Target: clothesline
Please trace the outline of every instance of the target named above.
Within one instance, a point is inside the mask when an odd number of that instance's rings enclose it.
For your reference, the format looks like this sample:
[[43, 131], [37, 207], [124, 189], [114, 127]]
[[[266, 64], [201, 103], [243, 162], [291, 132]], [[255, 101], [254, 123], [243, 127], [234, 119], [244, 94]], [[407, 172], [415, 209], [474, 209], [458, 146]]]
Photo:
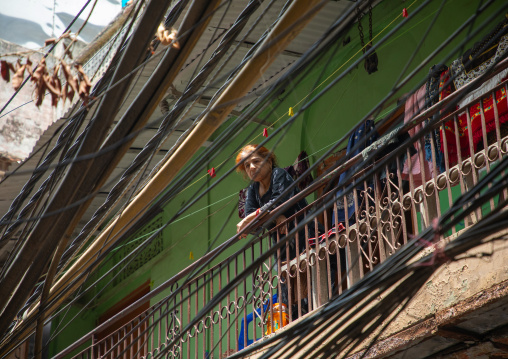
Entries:
[[[217, 204], [238, 195], [237, 191], [215, 202], [201, 208], [178, 219], [170, 224], [176, 223], [182, 220], [190, 217], [200, 212]], [[359, 160], [363, 158], [369, 153], [369, 149], [366, 149], [365, 151], [352, 158], [337, 169], [339, 170], [344, 168], [348, 163], [353, 164]], [[420, 118], [428, 117], [428, 110], [421, 113], [412, 120], [419, 122]], [[331, 143], [311, 154], [307, 156], [309, 157], [315, 155], [325, 150], [335, 143]], [[146, 234], [132, 240], [129, 244], [136, 241], [141, 239], [148, 235], [152, 234], [153, 232]], [[400, 127], [395, 130], [390, 132], [386, 136], [390, 137], [400, 130]], [[383, 117], [387, 114], [390, 113], [394, 108], [388, 110], [383, 114], [379, 117]], [[456, 97], [459, 91], [454, 94], [453, 98]], [[297, 164], [305, 160], [305, 159], [296, 162]], [[198, 224], [193, 230], [199, 227]], [[180, 241], [174, 244], [176, 245], [182, 241]], [[220, 210], [215, 213], [216, 215]]]
[[[317, 86], [294, 105], [295, 109], [299, 105], [314, 92], [321, 87], [333, 76], [363, 50], [363, 48], [361, 48], [345, 62]], [[220, 200], [203, 207], [187, 215], [180, 218], [172, 223], [175, 223], [194, 215], [227, 199], [231, 198], [239, 194], [235, 192], [227, 196]], [[307, 158], [319, 154], [336, 143], [333, 142], [308, 155]], [[387, 109], [382, 114], [378, 115], [377, 119], [382, 118], [393, 111], [399, 105], [394, 105]], [[286, 112], [270, 125], [269, 128], [273, 128], [275, 124], [287, 116], [291, 118], [290, 113]], [[401, 15], [398, 15], [395, 19], [390, 22], [384, 29], [375, 36], [373, 40], [383, 32], [387, 30]], [[182, 192], [193, 186], [201, 180], [209, 175], [203, 175], [184, 189]], [[227, 158], [219, 164], [216, 168], [219, 168], [234, 156], [232, 155]], [[262, 135], [260, 133], [250, 141], [254, 141]], [[417, 0], [415, 0], [406, 8], [410, 8]], [[294, 163], [295, 165], [305, 160], [305, 158]], [[145, 235], [133, 240], [134, 241], [142, 239]], [[358, 160], [360, 156], [356, 156], [353, 160]], [[415, 26], [425, 20], [424, 18], [417, 24]], [[200, 227], [198, 226], [194, 228]]]
[[[341, 65], [335, 70], [325, 79], [317, 86], [292, 106], [289, 108], [290, 110], [282, 115], [269, 126], [268, 127], [269, 129], [274, 127], [274, 125], [287, 116], [291, 118], [292, 110], [296, 108], [306, 99], [316, 91], [316, 90], [320, 88], [341, 70], [345, 66], [359, 54], [363, 51], [365, 47], [369, 45], [369, 42], [357, 51], [345, 62]], [[377, 34], [373, 37], [372, 42], [384, 32], [398, 19], [403, 15], [400, 13], [387, 25]], [[208, 174], [204, 174], [195, 181], [187, 186], [181, 191], [183, 192], [208, 176]], [[228, 157], [218, 165], [213, 167], [217, 170], [220, 168], [229, 160], [235, 155], [233, 154]], [[251, 139], [249, 143], [252, 143], [262, 135], [261, 133]], [[419, 0], [414, 0], [411, 4], [405, 8], [409, 9]], [[319, 151], [314, 152], [318, 153]], [[331, 145], [324, 148], [331, 146]]]

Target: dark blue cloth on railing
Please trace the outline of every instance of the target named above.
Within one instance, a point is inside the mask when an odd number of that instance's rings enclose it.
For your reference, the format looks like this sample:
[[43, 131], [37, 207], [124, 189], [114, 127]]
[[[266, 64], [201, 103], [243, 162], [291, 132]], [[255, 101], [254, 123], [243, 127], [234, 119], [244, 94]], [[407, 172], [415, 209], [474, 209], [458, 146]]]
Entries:
[[[437, 64], [430, 68], [425, 91], [425, 108], [428, 108], [439, 102], [439, 87], [441, 74], [449, 68], [442, 64]], [[424, 136], [425, 155], [427, 161], [432, 162], [432, 142], [434, 142], [434, 151], [437, 169], [441, 173], [445, 171], [445, 167], [444, 154], [441, 150], [441, 138], [439, 129], [435, 129]], [[440, 111], [433, 115], [433, 119], [440, 117]], [[423, 122], [428, 125], [431, 119], [427, 119]]]
[[[350, 224], [356, 223], [355, 212], [354, 192], [352, 190], [346, 194], [346, 200], [344, 200], [344, 195], [341, 193], [347, 179], [366, 165], [362, 162], [358, 165], [353, 166], [344, 172], [339, 177], [339, 181], [337, 187], [342, 189], [337, 192], [339, 198], [337, 201], [337, 216], [338, 222], [345, 222], [346, 218], [346, 207]], [[346, 158], [349, 159], [360, 153], [367, 147], [371, 145], [379, 136], [375, 129], [374, 122], [370, 120], [367, 120], [358, 127], [351, 135], [348, 141], [346, 153]], [[364, 198], [365, 188], [363, 184], [359, 184], [354, 190], [357, 194], [357, 198], [360, 206]], [[332, 224], [335, 225], [335, 214], [332, 217]], [[372, 182], [368, 183], [368, 187], [372, 188]]]
[[[247, 189], [245, 205], [245, 215], [255, 212], [259, 207], [263, 211], [270, 208], [272, 209], [280, 205], [299, 193], [297, 185], [286, 196], [280, 196], [286, 189], [294, 183], [293, 178], [282, 168], [275, 167], [272, 171], [270, 186], [267, 192], [261, 197], [259, 193], [259, 182], [253, 182]], [[307, 201], [303, 198], [290, 207], [289, 206], [283, 214], [287, 219], [307, 206]], [[301, 253], [306, 249], [305, 240], [305, 230], [303, 229], [298, 232], [299, 253]], [[289, 255], [292, 260], [296, 255], [296, 250], [295, 239], [289, 240]], [[311, 237], [315, 237], [316, 228], [312, 220], [308, 225], [308, 232]], [[280, 252], [282, 261], [286, 260], [286, 246], [282, 246]], [[287, 222], [289, 232], [295, 227], [294, 219]], [[297, 223], [303, 220], [305, 216], [302, 212], [297, 218]], [[272, 232], [272, 240], [275, 245], [277, 239], [277, 234]], [[275, 221], [268, 224], [269, 229], [273, 229], [276, 225]], [[324, 231], [318, 223], [318, 235]], [[285, 238], [282, 235], [280, 239]]]

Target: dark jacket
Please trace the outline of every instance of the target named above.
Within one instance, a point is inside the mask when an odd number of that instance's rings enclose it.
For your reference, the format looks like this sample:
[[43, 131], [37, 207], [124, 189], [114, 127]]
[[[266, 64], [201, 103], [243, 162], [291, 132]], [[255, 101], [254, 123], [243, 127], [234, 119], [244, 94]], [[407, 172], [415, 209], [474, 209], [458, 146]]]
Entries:
[[[292, 189], [289, 194], [281, 197], [281, 195], [294, 181], [292, 178], [284, 169], [275, 167], [272, 171], [270, 186], [267, 192], [262, 196], [259, 195], [259, 182], [254, 182], [248, 187], [247, 192], [245, 206], [245, 211], [246, 215], [255, 212], [259, 207], [262, 211], [270, 208], [272, 209], [285, 202], [297, 194], [299, 190], [297, 186]], [[283, 214], [287, 219], [308, 205], [306, 200], [304, 198], [287, 209]], [[305, 243], [305, 229], [298, 232], [299, 240], [300, 253], [306, 248]], [[289, 246], [290, 258], [294, 258], [296, 255], [295, 241], [291, 240]], [[308, 224], [309, 237], [315, 237], [315, 230], [314, 221]], [[281, 259], [286, 260], [286, 250], [282, 246], [281, 255]], [[295, 227], [293, 219], [288, 225], [289, 232]], [[303, 213], [297, 217], [298, 224], [304, 217]], [[275, 221], [269, 224], [269, 229], [275, 228]], [[271, 236], [274, 243], [277, 239], [276, 232]]]

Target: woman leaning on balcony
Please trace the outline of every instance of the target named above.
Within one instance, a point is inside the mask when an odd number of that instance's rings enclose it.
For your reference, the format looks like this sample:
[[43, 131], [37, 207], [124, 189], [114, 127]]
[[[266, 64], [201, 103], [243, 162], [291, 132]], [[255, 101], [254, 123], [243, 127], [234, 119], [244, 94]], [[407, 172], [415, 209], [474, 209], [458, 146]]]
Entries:
[[[244, 164], [237, 167], [237, 171], [250, 179], [252, 182], [247, 190], [245, 206], [246, 217], [237, 224], [237, 233], [241, 231], [256, 218], [259, 213], [269, 208], [273, 208], [285, 202], [298, 193], [299, 189], [296, 185], [288, 194], [280, 196], [294, 182], [291, 176], [283, 169], [276, 166], [276, 158], [274, 154], [264, 147], [253, 144], [244, 146], [238, 154], [236, 160], [237, 164], [245, 159]], [[277, 217], [270, 225], [270, 229], [286, 221], [287, 219], [307, 206], [307, 200], [301, 199], [290, 207], [282, 214]], [[299, 254], [305, 250], [305, 230], [299, 231]], [[279, 227], [279, 233], [284, 235], [295, 227], [293, 219], [287, 225]], [[294, 239], [289, 242], [289, 255], [292, 260], [296, 255], [296, 250], [295, 241]], [[308, 226], [309, 235], [314, 238], [315, 228], [314, 224], [312, 221]], [[281, 260], [286, 260], [286, 250], [284, 246], [281, 249]], [[305, 217], [302, 212], [297, 218], [297, 223]], [[272, 233], [272, 240], [276, 242], [276, 233]], [[243, 238], [248, 235], [244, 233], [240, 236]]]
[[[286, 195], [280, 196], [290, 185], [294, 183], [293, 179], [284, 169], [277, 167], [275, 154], [264, 147], [252, 144], [241, 149], [236, 158], [237, 164], [245, 159], [244, 164], [237, 167], [237, 171], [252, 181], [247, 190], [245, 205], [245, 218], [237, 224], [237, 233], [241, 231], [255, 219], [257, 215], [269, 208], [273, 208], [285, 202], [299, 192], [297, 185]], [[301, 199], [276, 218], [269, 226], [270, 230], [278, 225], [284, 223], [287, 219], [307, 206], [307, 200]], [[281, 247], [280, 252], [280, 258], [283, 263], [287, 258], [287, 247], [289, 247], [289, 259], [296, 258], [296, 248], [294, 237], [288, 244]], [[287, 224], [279, 227], [280, 240], [295, 227], [294, 220], [290, 220]], [[299, 254], [306, 249], [305, 229], [299, 231], [298, 236]], [[287, 284], [281, 281], [281, 302], [288, 305], [288, 291]], [[314, 222], [310, 222], [308, 226], [308, 232], [310, 236], [315, 237], [315, 229]], [[308, 311], [308, 307], [305, 297], [302, 301], [302, 315]], [[272, 232], [271, 237], [274, 245], [277, 241], [277, 232]], [[299, 223], [304, 217], [303, 213], [296, 217]], [[297, 312], [296, 306], [292, 312], [294, 317]], [[241, 238], [247, 237], [247, 233], [242, 233]]]

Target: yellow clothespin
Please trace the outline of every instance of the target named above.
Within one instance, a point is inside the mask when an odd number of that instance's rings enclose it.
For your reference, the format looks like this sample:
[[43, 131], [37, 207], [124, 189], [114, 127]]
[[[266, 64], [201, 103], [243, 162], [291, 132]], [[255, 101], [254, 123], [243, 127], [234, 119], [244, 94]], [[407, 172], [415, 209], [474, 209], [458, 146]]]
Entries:
[[294, 112], [292, 107], [289, 107], [289, 111], [288, 114], [290, 117], [294, 116]]
[[190, 260], [194, 260], [194, 256], [192, 251], [191, 250], [189, 257]]

